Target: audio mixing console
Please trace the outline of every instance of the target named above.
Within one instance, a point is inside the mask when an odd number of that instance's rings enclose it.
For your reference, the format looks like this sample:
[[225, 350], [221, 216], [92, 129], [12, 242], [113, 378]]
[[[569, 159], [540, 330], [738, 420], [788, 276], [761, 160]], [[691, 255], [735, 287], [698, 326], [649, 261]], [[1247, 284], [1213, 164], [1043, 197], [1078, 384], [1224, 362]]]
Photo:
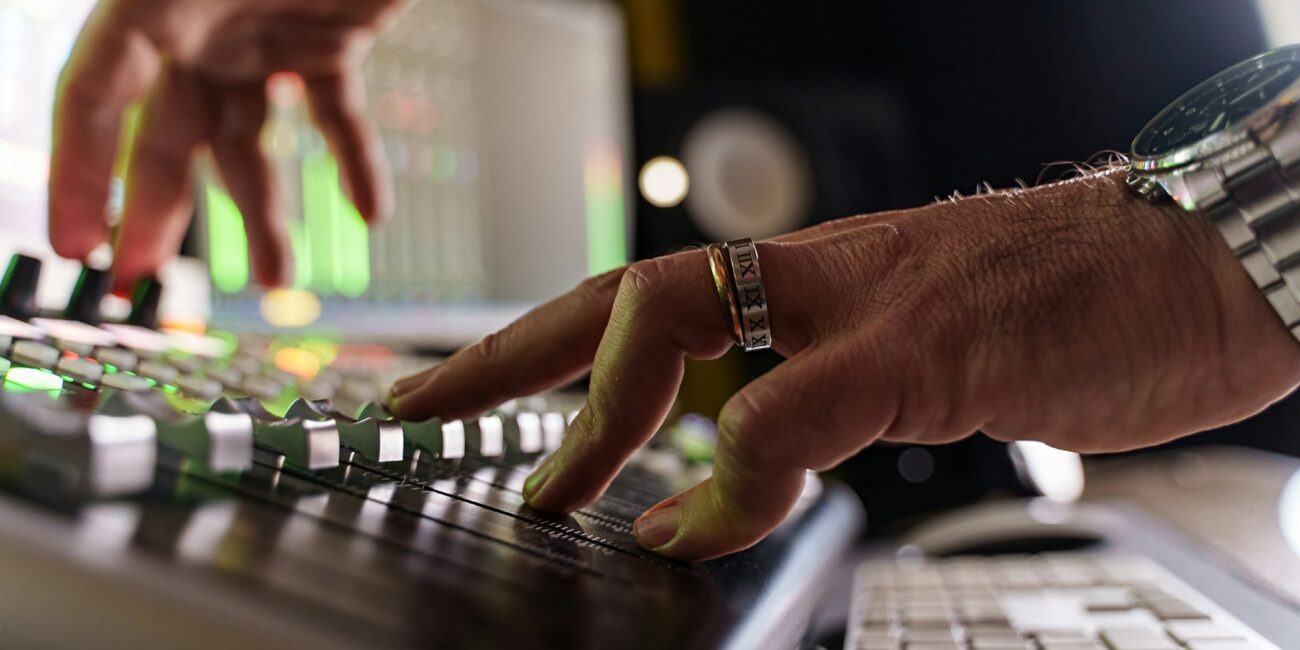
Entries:
[[33, 298], [41, 264], [35, 259], [15, 256], [0, 288], [0, 629], [0, 647], [29, 647], [150, 647], [751, 648], [796, 646], [819, 590], [861, 523], [858, 507], [843, 489], [812, 477], [800, 510], [776, 535], [745, 553], [712, 563], [688, 564], [664, 559], [636, 546], [629, 525], [644, 509], [707, 474], [707, 463], [687, 459], [669, 442], [641, 451], [600, 500], [569, 517], [534, 511], [522, 502], [522, 483], [532, 466], [559, 443], [582, 395], [556, 395], [518, 400], [475, 419], [409, 422], [392, 419], [379, 402], [385, 377], [415, 366], [374, 346], [355, 351], [314, 340], [283, 341], [159, 330], [156, 315], [161, 286], [148, 280], [138, 287], [125, 322], [101, 322], [98, 306], [110, 283], [105, 273], [86, 268], [63, 314], [38, 314]]

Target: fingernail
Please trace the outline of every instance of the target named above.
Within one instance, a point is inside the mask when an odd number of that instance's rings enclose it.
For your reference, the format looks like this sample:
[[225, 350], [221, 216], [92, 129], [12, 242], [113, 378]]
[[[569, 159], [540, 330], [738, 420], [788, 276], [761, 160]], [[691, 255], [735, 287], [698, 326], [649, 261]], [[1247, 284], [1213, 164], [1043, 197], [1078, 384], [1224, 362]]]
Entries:
[[676, 536], [679, 526], [680, 508], [678, 500], [673, 500], [660, 505], [638, 518], [634, 524], [634, 534], [641, 545], [654, 551], [668, 543]]
[[523, 492], [526, 501], [531, 505], [537, 495], [545, 485], [549, 479], [552, 471], [553, 460], [553, 456], [544, 461], [525, 481]]

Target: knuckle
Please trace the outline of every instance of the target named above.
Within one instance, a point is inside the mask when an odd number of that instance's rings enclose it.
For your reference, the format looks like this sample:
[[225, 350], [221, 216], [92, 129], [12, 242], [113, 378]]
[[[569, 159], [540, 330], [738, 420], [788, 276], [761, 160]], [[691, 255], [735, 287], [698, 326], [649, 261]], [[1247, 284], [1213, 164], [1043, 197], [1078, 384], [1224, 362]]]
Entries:
[[654, 258], [632, 264], [624, 275], [621, 285], [623, 289], [644, 300], [650, 300], [658, 293], [667, 280], [663, 258]]
[[754, 396], [747, 391], [740, 391], [728, 402], [719, 417], [717, 425], [717, 449], [719, 454], [723, 456], [721, 464], [734, 468], [730, 471], [747, 472], [755, 472], [771, 467], [776, 460], [776, 454], [770, 451], [771, 447], [758, 438], [758, 432], [763, 429], [756, 424], [762, 421], [762, 410]]
[[606, 303], [612, 300], [628, 268], [625, 266], [605, 273], [587, 278], [580, 282], [574, 291], [580, 301], [586, 304], [595, 303]]

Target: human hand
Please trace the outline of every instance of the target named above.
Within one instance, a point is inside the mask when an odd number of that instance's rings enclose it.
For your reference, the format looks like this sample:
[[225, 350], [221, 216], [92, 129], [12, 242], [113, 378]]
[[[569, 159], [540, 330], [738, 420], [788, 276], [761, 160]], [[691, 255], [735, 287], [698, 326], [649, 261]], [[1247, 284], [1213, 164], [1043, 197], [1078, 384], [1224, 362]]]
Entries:
[[[1300, 348], [1206, 219], [1128, 197], [1121, 173], [1111, 172], [1035, 189], [1002, 192], [909, 210], [841, 220], [759, 244], [775, 348], [789, 360], [735, 394], [721, 411], [713, 477], [647, 511], [635, 524], [640, 543], [668, 556], [700, 560], [742, 549], [761, 539], [784, 519], [800, 494], [806, 469], [828, 469], [876, 440], [942, 444], [981, 431], [1000, 440], [1039, 440], [1059, 448], [1084, 452], [1117, 451], [1155, 444], [1243, 418], [1289, 392], [1300, 380]], [[429, 371], [396, 384], [392, 408], [402, 418], [465, 417], [505, 400], [567, 383], [592, 368], [590, 397], [559, 449], [531, 475], [524, 490], [530, 505], [552, 511], [570, 512], [596, 500], [631, 454], [659, 429], [678, 391], [685, 358], [715, 359], [732, 345], [703, 251], [645, 261], [591, 280]]]
[[191, 212], [190, 181], [192, 158], [203, 145], [209, 145], [220, 173], [244, 217], [255, 280], [268, 287], [286, 282], [292, 268], [286, 230], [278, 215], [270, 169], [258, 141], [267, 112], [266, 81], [274, 72], [294, 72], [303, 78], [312, 115], [340, 162], [345, 187], [366, 222], [374, 222], [390, 210], [391, 198], [382, 146], [365, 117], [365, 97], [359, 66], [380, 26], [403, 4], [398, 0], [100, 0], [83, 28], [62, 76], [56, 101], [50, 180], [49, 231], [55, 251], [66, 258], [83, 259], [108, 238], [105, 211], [125, 113], [134, 102], [145, 100], [129, 158], [123, 219], [116, 246], [114, 269], [120, 288], [154, 272], [178, 250]]

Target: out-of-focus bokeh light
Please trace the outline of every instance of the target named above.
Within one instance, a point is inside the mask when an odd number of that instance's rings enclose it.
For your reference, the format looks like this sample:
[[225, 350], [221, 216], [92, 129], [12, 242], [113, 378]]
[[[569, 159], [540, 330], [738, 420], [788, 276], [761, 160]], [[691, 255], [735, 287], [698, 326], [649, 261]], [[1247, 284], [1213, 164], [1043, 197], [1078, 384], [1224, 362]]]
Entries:
[[671, 208], [681, 203], [688, 194], [690, 185], [689, 175], [684, 165], [675, 158], [661, 156], [648, 161], [641, 170], [639, 181], [640, 190], [644, 198], [654, 206], [662, 208]]
[[321, 359], [308, 350], [296, 347], [286, 347], [277, 351], [273, 358], [275, 366], [279, 369], [292, 374], [304, 380], [311, 380], [319, 374], [321, 367]]
[[260, 313], [267, 323], [277, 327], [298, 328], [309, 326], [317, 321], [321, 314], [321, 303], [319, 298], [310, 291], [298, 289], [273, 289], [264, 295], [260, 303]]
[[1037, 441], [1019, 441], [1014, 443], [1021, 455], [1025, 468], [1032, 483], [1046, 498], [1059, 503], [1070, 503], [1076, 501], [1082, 496], [1085, 485], [1085, 478], [1081, 457], [1076, 453], [1057, 449]]

